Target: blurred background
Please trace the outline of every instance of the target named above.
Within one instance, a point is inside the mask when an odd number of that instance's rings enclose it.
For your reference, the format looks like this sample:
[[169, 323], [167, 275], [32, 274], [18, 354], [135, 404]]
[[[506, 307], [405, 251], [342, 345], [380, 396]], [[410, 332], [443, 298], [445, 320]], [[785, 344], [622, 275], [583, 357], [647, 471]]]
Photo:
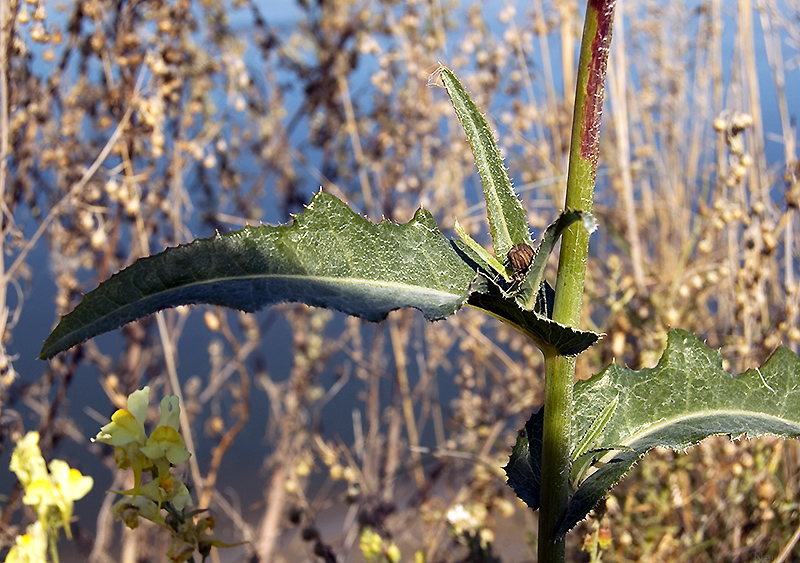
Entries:
[[[372, 220], [406, 221], [423, 205], [451, 237], [455, 219], [491, 249], [481, 187], [467, 141], [443, 89], [426, 85], [440, 61], [455, 70], [494, 128], [536, 238], [563, 206], [577, 51], [586, 6], [575, 1], [425, 0], [231, 0], [0, 0], [0, 212], [3, 240], [0, 277], [0, 555], [30, 520], [8, 462], [15, 438], [38, 429], [46, 457], [60, 457], [96, 480], [91, 494], [77, 503], [72, 542], [61, 542], [62, 561], [163, 561], [169, 539], [154, 525], [130, 531], [111, 517], [112, 489], [124, 488], [129, 475], [115, 470], [111, 448], [88, 442], [133, 390], [150, 384], [155, 406], [162, 395], [179, 393], [193, 431], [186, 438], [193, 456], [185, 471], [197, 504], [216, 516], [219, 538], [245, 544], [212, 554], [213, 561], [365, 561], [360, 545], [365, 529], [380, 535], [379, 548], [398, 547], [404, 561], [535, 561], [536, 517], [506, 487], [503, 470], [518, 430], [543, 401], [542, 355], [527, 339], [479, 312], [465, 309], [445, 321], [428, 324], [417, 310], [395, 311], [380, 325], [292, 303], [249, 315], [200, 305], [169, 310], [88, 342], [48, 362], [34, 359], [53, 325], [96, 285], [141, 256], [249, 224], [289, 222], [321, 187]], [[578, 376], [585, 379], [614, 361], [637, 369], [656, 364], [670, 326], [691, 330], [721, 352], [732, 374], [763, 364], [779, 344], [799, 350], [797, 214], [800, 190], [796, 119], [800, 106], [800, 3], [788, 0], [667, 2], [618, 0], [610, 59], [595, 207], [600, 228], [592, 237], [582, 323], [607, 336], [578, 359]], [[797, 444], [768, 438], [737, 443], [714, 437], [683, 454], [654, 451], [613, 491], [602, 514], [613, 540], [605, 561], [772, 561], [800, 528]], [[588, 520], [567, 538], [574, 560], [589, 560], [580, 547], [597, 520]]]

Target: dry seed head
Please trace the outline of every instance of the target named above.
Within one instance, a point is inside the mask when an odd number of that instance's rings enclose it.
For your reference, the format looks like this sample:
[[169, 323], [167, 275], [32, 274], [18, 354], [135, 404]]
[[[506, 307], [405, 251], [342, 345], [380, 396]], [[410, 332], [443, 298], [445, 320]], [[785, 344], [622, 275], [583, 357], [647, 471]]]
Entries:
[[23, 5], [19, 11], [17, 15], [17, 19], [18, 23], [23, 24], [27, 24], [30, 20], [30, 14], [26, 6]]
[[30, 35], [32, 40], [38, 43], [47, 43], [50, 38], [45, 29], [43, 25], [39, 21], [31, 28]]
[[738, 135], [729, 138], [729, 149], [732, 154], [739, 155], [744, 152], [744, 141], [742, 137]]
[[28, 47], [25, 41], [20, 37], [15, 35], [12, 40], [13, 49], [20, 55], [23, 56], [28, 55], [29, 51]]
[[499, 12], [498, 16], [498, 20], [502, 23], [507, 23], [511, 21], [515, 17], [516, 11], [515, 6], [508, 4]]
[[358, 474], [356, 470], [351, 466], [349, 465], [343, 469], [343, 478], [349, 483], [354, 483], [358, 481]]
[[677, 326], [680, 320], [680, 314], [676, 308], [672, 307], [666, 312], [666, 319], [669, 326]]
[[312, 461], [304, 457], [298, 461], [295, 467], [295, 471], [298, 476], [302, 477], [306, 477], [311, 473], [312, 465]]
[[90, 242], [91, 246], [94, 250], [100, 250], [107, 245], [107, 236], [105, 232], [102, 228], [99, 228], [93, 232], [90, 238]]
[[40, 3], [35, 9], [33, 15], [33, 20], [40, 22], [44, 21], [46, 18], [46, 9], [44, 5]]
[[123, 46], [130, 49], [135, 48], [141, 45], [141, 39], [137, 33], [133, 32], [129, 32], [124, 34], [122, 38], [122, 42]]
[[742, 130], [753, 125], [753, 119], [752, 115], [745, 113], [739, 113], [734, 116], [732, 120], [732, 124], [733, 128]]
[[219, 317], [212, 311], [206, 311], [204, 315], [204, 321], [206, 325], [211, 331], [215, 332], [219, 330], [221, 323]]
[[768, 349], [774, 349], [778, 347], [781, 343], [781, 338], [780, 334], [776, 332], [772, 332], [765, 337], [763, 342], [763, 346]]
[[93, 34], [90, 40], [90, 45], [94, 51], [98, 52], [102, 50], [105, 42], [105, 38], [99, 30]]
[[211, 416], [208, 420], [206, 427], [206, 434], [212, 436], [221, 435], [225, 428], [224, 422], [222, 418], [218, 416]]
[[763, 233], [764, 252], [767, 253], [774, 251], [777, 246], [777, 240], [775, 236], [771, 231], [768, 231]]
[[128, 215], [133, 216], [137, 215], [141, 209], [141, 205], [140, 201], [138, 197], [134, 197], [130, 199], [125, 203], [125, 210]]
[[93, 215], [89, 212], [80, 212], [79, 219], [80, 228], [87, 232], [93, 229], [95, 224]]
[[119, 199], [120, 187], [118, 183], [113, 179], [111, 179], [106, 182], [105, 186], [105, 190], [109, 197], [112, 201], [116, 201]]

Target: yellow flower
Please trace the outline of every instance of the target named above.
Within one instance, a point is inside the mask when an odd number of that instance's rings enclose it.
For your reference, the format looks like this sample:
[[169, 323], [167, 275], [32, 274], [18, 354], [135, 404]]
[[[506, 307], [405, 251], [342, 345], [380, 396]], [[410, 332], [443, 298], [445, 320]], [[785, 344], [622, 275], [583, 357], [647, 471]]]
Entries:
[[45, 530], [41, 521], [37, 521], [27, 527], [26, 534], [15, 537], [15, 544], [10, 550], [5, 559], [5, 563], [42, 563], [46, 561], [47, 542]]
[[124, 446], [133, 442], [144, 445], [147, 439], [144, 428], [149, 400], [150, 387], [146, 385], [143, 389], [135, 391], [127, 398], [127, 409], [119, 409], [111, 416], [112, 422], [103, 426], [98, 435], [92, 440], [116, 446]]
[[172, 500], [151, 487], [141, 486], [142, 473], [146, 470], [151, 470], [159, 482], [169, 478], [169, 464], [176, 465], [187, 460], [191, 456], [178, 432], [180, 413], [179, 402], [177, 396], [165, 396], [161, 402], [161, 417], [158, 425], [148, 438], [145, 429], [145, 424], [149, 399], [150, 388], [146, 386], [142, 389], [135, 391], [128, 397], [127, 409], [119, 409], [112, 416], [112, 421], [103, 427], [93, 440], [115, 446], [115, 460], [119, 469], [131, 468], [134, 473], [134, 488], [124, 493], [135, 495], [144, 494], [159, 505], [165, 500]]
[[173, 465], [177, 465], [184, 462], [189, 459], [190, 454], [185, 448], [184, 442], [178, 431], [169, 426], [160, 426], [153, 431], [141, 450], [147, 457], [154, 461], [164, 457]]
[[10, 468], [17, 476], [21, 484], [26, 488], [32, 482], [47, 477], [47, 472], [46, 465], [38, 445], [39, 437], [38, 432], [29, 432], [17, 441], [13, 452], [10, 464]]
[[93, 485], [93, 478], [82, 475], [77, 469], [71, 469], [65, 461], [56, 459], [50, 463], [50, 472], [45, 467], [45, 463], [38, 446], [38, 433], [30, 432], [18, 442], [12, 455], [11, 468], [17, 475], [25, 490], [24, 503], [35, 508], [40, 522], [48, 530], [54, 530], [60, 527], [64, 528], [68, 537], [71, 537], [69, 525], [72, 515], [74, 502], [87, 494]]
[[381, 536], [375, 532], [370, 528], [364, 528], [361, 533], [359, 545], [362, 555], [367, 561], [377, 561], [381, 554], [382, 540]]

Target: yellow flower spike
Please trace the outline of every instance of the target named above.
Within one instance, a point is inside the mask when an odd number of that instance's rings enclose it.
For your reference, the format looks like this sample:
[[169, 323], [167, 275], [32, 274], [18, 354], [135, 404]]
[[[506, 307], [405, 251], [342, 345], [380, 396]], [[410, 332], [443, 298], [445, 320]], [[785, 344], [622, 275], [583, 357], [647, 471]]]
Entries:
[[166, 522], [161, 514], [158, 504], [144, 496], [139, 496], [133, 499], [125, 498], [115, 503], [112, 509], [112, 513], [117, 518], [122, 520], [128, 528], [135, 529], [138, 525], [139, 516], [153, 522], [164, 528], [168, 528]]
[[370, 528], [364, 528], [361, 533], [359, 547], [363, 557], [368, 561], [375, 561], [381, 556], [382, 538]]
[[146, 440], [144, 425], [146, 418], [149, 401], [149, 387], [145, 386], [142, 390], [134, 391], [127, 399], [127, 409], [119, 409], [112, 416], [112, 422], [102, 427], [100, 433], [92, 440], [116, 446], [123, 446], [132, 442], [144, 444]]
[[144, 470], [149, 469], [153, 466], [153, 462], [140, 451], [140, 447], [138, 443], [131, 443], [124, 446], [116, 446], [114, 452], [114, 458], [118, 469], [122, 470], [130, 468], [134, 474], [134, 494], [138, 494], [137, 492], [141, 481], [141, 477]]
[[185, 448], [184, 441], [178, 432], [170, 426], [160, 426], [155, 429], [147, 440], [146, 445], [140, 450], [153, 461], [165, 456], [172, 465], [177, 465], [188, 460], [191, 454]]
[[185, 508], [192, 506], [191, 496], [188, 489], [185, 484], [170, 474], [170, 477], [160, 483], [160, 487], [164, 494], [164, 500], [170, 502], [176, 510], [181, 511]]
[[40, 520], [27, 527], [26, 534], [15, 537], [15, 544], [10, 550], [5, 559], [5, 563], [41, 563], [47, 561], [46, 555], [47, 549], [47, 540], [45, 530]]
[[166, 500], [164, 492], [157, 482], [153, 481], [144, 485], [138, 485], [133, 488], [125, 490], [110, 490], [110, 492], [117, 494], [131, 496], [135, 499], [142, 497], [148, 499], [153, 502], [159, 507]]
[[386, 548], [386, 558], [392, 563], [399, 563], [401, 559], [401, 554], [400, 550], [396, 544], [392, 543]]
[[118, 409], [111, 417], [112, 422], [103, 426], [93, 441], [109, 444], [115, 446], [124, 446], [131, 443], [138, 443], [143, 444], [146, 440], [146, 436], [143, 425], [136, 418], [133, 414], [128, 411], [123, 409]]
[[159, 422], [158, 427], [170, 427], [177, 431], [180, 426], [180, 413], [179, 400], [177, 396], [174, 395], [170, 396], [165, 396], [162, 400], [160, 405], [161, 409], [160, 421]]
[[64, 497], [72, 501], [81, 499], [90, 491], [93, 485], [93, 479], [89, 476], [83, 476], [79, 470], [72, 468], [65, 462], [56, 458], [50, 464], [50, 470], [54, 483]]
[[140, 424], [143, 434], [144, 432], [144, 423], [146, 419], [147, 411], [149, 403], [149, 394], [150, 390], [149, 386], [145, 386], [143, 389], [135, 391], [129, 395], [127, 402], [128, 410]]
[[28, 432], [28, 433], [17, 441], [12, 456], [10, 464], [10, 468], [17, 476], [21, 484], [26, 488], [33, 481], [47, 478], [47, 472], [46, 465], [38, 445], [39, 437], [38, 432]]
[[174, 507], [178, 510], [182, 510], [193, 505], [190, 493], [187, 487], [184, 483], [181, 483], [177, 490], [177, 494], [172, 498], [172, 503]]
[[23, 498], [23, 503], [27, 505], [35, 508], [40, 521], [45, 521], [47, 517], [50, 506], [56, 505], [56, 493], [49, 477], [33, 481], [25, 487], [25, 494]]
[[168, 559], [176, 563], [181, 563], [187, 561], [192, 557], [195, 548], [194, 544], [187, 542], [181, 537], [173, 537], [166, 555]]
[[131, 464], [128, 455], [127, 449], [121, 446], [114, 446], [114, 458], [116, 466], [118, 469], [122, 470], [130, 468]]

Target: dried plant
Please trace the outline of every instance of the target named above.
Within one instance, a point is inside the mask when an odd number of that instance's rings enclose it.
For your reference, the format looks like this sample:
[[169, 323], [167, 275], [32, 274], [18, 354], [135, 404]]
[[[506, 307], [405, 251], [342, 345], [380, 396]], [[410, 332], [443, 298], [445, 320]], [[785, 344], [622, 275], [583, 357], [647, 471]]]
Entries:
[[[562, 202], [582, 7], [571, 1], [508, 5], [497, 13], [483, 3], [299, 2], [288, 26], [257, 2], [116, 2], [83, 0], [58, 7], [34, 0], [0, 0], [0, 174], [3, 245], [0, 272], [0, 450], [35, 426], [46, 458], [57, 447], [87, 449], [113, 467], [109, 452], [87, 444], [94, 427], [80, 420], [86, 403], [108, 416], [143, 385], [182, 397], [183, 431], [193, 455], [189, 474], [198, 502], [218, 515], [220, 537], [249, 542], [237, 553], [269, 560], [359, 560], [359, 526], [397, 545], [406, 559], [420, 550], [428, 561], [492, 560], [455, 531], [449, 512], [458, 505], [477, 518], [477, 531], [505, 562], [532, 559], [519, 522], [524, 511], [498, 471], [531, 408], [543, 402], [542, 358], [526, 338], [471, 310], [443, 322], [429, 325], [416, 312], [398, 311], [380, 326], [293, 304], [255, 316], [214, 309], [175, 309], [125, 327], [122, 342], [93, 342], [23, 373], [17, 354], [36, 354], [19, 328], [40, 299], [49, 303], [39, 325], [49, 325], [100, 282], [141, 256], [248, 223], [276, 222], [300, 210], [320, 186], [375, 221], [385, 217], [405, 223], [421, 204], [447, 229], [455, 216], [471, 236], [487, 243], [473, 158], [447, 100], [425, 85], [439, 60], [454, 68], [499, 132], [511, 176], [518, 179], [531, 225], [542, 228]], [[693, 6], [618, 1], [615, 41], [608, 92], [595, 211], [601, 225], [589, 261], [584, 319], [607, 337], [578, 360], [578, 376], [586, 376], [613, 361], [637, 367], [653, 365], [672, 325], [693, 330], [722, 351], [733, 372], [760, 365], [781, 342], [798, 352], [798, 281], [795, 226], [800, 185], [789, 83], [797, 78], [799, 6], [767, 0], [732, 5], [712, 0]], [[797, 445], [764, 439], [736, 447], [712, 438], [686, 456], [664, 453], [645, 460], [607, 505], [605, 517], [614, 538], [607, 559], [713, 561], [776, 557], [797, 528]], [[124, 534], [106, 502], [96, 519], [83, 513], [73, 531], [92, 561], [158, 560], [168, 542], [151, 528]], [[10, 484], [0, 518], [0, 545], [8, 546], [22, 521], [21, 489]], [[81, 385], [96, 376], [109, 402], [81, 401]], [[775, 91], [781, 130], [769, 131], [762, 111]], [[352, 420], [352, 437], [330, 432], [330, 419]], [[39, 294], [38, 279], [55, 279], [54, 294]], [[265, 436], [264, 458], [253, 456], [252, 442]], [[758, 82], [759, 72], [772, 78], [770, 89]], [[264, 498], [236, 498], [257, 489]], [[765, 47], [768, 61], [752, 57]], [[772, 151], [775, 133], [783, 150]]]

